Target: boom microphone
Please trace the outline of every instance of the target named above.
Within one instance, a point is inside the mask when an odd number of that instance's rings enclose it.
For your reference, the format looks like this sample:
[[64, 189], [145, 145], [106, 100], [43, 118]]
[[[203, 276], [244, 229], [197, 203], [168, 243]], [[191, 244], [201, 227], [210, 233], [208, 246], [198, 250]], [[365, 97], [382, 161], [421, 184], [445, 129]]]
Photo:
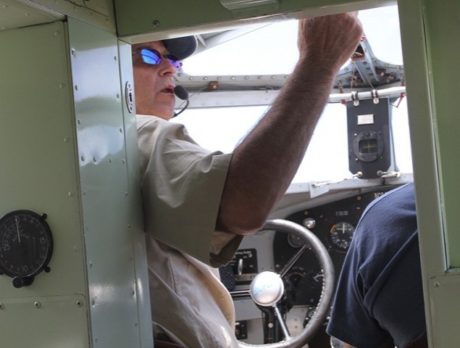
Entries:
[[174, 87], [174, 92], [177, 97], [182, 100], [188, 100], [188, 92], [183, 86], [179, 85], [178, 85]]
[[179, 85], [176, 85], [174, 89], [174, 93], [179, 99], [184, 100], [186, 101], [185, 105], [179, 112], [175, 112], [173, 116], [174, 117], [178, 116], [180, 114], [188, 107], [189, 103], [189, 97], [188, 92], [183, 86]]

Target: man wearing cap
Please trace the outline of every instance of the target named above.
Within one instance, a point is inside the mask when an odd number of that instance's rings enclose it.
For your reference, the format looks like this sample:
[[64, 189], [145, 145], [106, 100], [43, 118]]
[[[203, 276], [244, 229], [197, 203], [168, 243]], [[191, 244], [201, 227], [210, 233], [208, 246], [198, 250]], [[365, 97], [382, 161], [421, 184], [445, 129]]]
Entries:
[[230, 261], [243, 236], [255, 232], [262, 227], [271, 210], [287, 189], [302, 159], [316, 124], [327, 101], [335, 76], [340, 68], [354, 52], [362, 35], [360, 22], [354, 13], [321, 17], [299, 21], [298, 37], [299, 59], [293, 72], [270, 109], [251, 132], [231, 154], [207, 151], [197, 145], [189, 136], [183, 126], [167, 122], [173, 115], [174, 99], [174, 75], [180, 61], [192, 53], [196, 44], [194, 38], [158, 41], [134, 45], [132, 49], [137, 113], [145, 228], [147, 233], [147, 242], [151, 299], [156, 341], [166, 340], [184, 347], [238, 347], [234, 332], [234, 309], [230, 295], [218, 278], [215, 268]]

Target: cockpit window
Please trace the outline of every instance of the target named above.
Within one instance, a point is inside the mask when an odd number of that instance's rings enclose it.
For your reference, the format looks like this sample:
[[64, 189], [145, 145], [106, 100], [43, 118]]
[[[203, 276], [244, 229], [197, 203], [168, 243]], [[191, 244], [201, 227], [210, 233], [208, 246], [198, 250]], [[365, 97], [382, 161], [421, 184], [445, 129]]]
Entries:
[[[340, 103], [328, 104], [316, 128], [303, 161], [292, 183], [340, 180], [352, 177], [348, 164], [347, 123], [346, 107]], [[239, 142], [252, 128], [263, 115], [267, 107], [236, 107], [234, 108], [191, 109], [177, 117], [175, 121], [185, 124], [191, 135], [200, 145], [211, 150], [219, 150], [225, 152], [231, 152]], [[398, 99], [393, 108], [392, 130], [395, 148], [396, 162], [401, 173], [412, 173], [412, 162], [406, 100], [405, 97], [398, 106]]]
[[[297, 20], [287, 20], [278, 22], [261, 24], [254, 24], [238, 29], [238, 33], [224, 35], [211, 41], [214, 47], [197, 53], [183, 62], [183, 71], [190, 75], [247, 75], [270, 74], [287, 74], [291, 72], [298, 58], [297, 43]], [[393, 64], [403, 64], [398, 11], [396, 5], [385, 7], [360, 11], [359, 16], [364, 28], [364, 32], [370, 43], [375, 56], [382, 61]], [[381, 24], [384, 18], [384, 25]]]
[[[213, 42], [215, 46], [198, 53], [184, 61], [183, 72], [193, 76], [218, 76], [245, 75], [252, 76], [263, 75], [290, 74], [298, 57], [296, 44], [297, 34], [297, 21], [290, 20], [271, 24], [258, 24], [242, 30], [229, 40], [224, 36], [219, 37], [224, 43]], [[348, 167], [347, 118], [346, 106], [341, 103], [329, 103], [326, 107], [317, 127], [304, 159], [292, 183], [342, 180], [353, 176]], [[205, 148], [227, 152], [231, 152], [264, 114], [269, 106], [236, 107], [189, 109], [173, 120], [186, 125], [193, 138]], [[382, 8], [360, 11], [359, 17], [363, 23], [364, 31], [375, 57], [386, 63], [402, 65], [402, 58], [398, 15], [396, 5]], [[397, 167], [401, 173], [412, 173], [412, 162], [407, 112], [406, 98], [402, 94], [400, 98], [394, 96], [392, 111], [392, 129]], [[382, 18], [385, 18], [385, 25], [382, 25]]]

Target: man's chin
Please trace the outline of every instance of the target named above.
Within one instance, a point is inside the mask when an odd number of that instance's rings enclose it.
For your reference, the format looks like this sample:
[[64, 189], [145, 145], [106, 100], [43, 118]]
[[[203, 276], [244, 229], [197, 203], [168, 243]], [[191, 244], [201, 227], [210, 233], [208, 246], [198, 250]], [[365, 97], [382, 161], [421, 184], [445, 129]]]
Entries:
[[156, 110], [156, 111], [154, 114], [154, 115], [163, 119], [168, 120], [172, 118], [174, 113], [173, 110], [173, 108], [169, 108], [169, 109], [160, 110]]
[[174, 103], [175, 99], [173, 96], [172, 101], [170, 97], [166, 103], [166, 101], [160, 102], [157, 99], [153, 108], [152, 107], [153, 115], [154, 115], [162, 118], [167, 120], [171, 118], [173, 118], [172, 117], [174, 113]]

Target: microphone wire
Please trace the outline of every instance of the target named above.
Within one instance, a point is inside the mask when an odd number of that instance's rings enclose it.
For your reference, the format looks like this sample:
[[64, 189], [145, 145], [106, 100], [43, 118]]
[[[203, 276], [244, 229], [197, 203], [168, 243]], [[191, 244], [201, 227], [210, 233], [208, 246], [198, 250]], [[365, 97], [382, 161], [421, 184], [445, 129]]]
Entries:
[[182, 100], [185, 100], [185, 104], [180, 111], [174, 113], [172, 117], [176, 117], [182, 113], [188, 107], [189, 103], [189, 97], [188, 92], [183, 86], [177, 85], [174, 89], [174, 93], [176, 96], [177, 97]]

